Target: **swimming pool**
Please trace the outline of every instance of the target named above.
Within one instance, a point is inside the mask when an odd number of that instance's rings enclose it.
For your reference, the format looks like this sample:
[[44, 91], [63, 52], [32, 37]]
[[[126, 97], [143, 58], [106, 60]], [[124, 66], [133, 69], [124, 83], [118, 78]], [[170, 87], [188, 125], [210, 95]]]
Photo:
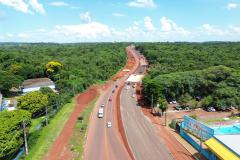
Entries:
[[214, 131], [214, 134], [217, 135], [232, 134], [240, 134], [240, 124], [236, 124], [238, 125], [227, 126], [215, 127], [213, 127]]

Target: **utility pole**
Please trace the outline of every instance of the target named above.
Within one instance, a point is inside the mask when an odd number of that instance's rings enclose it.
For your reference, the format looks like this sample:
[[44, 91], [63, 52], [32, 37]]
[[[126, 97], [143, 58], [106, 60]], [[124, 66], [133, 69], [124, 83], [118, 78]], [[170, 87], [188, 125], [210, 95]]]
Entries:
[[167, 109], [165, 112], [165, 126], [167, 126]]
[[29, 154], [28, 150], [27, 137], [26, 128], [26, 124], [24, 120], [23, 121], [23, 126], [24, 136], [24, 140], [25, 144], [24, 142], [25, 146], [25, 150], [27, 156]]
[[45, 109], [45, 113], [46, 113], [45, 117], [46, 121], [46, 125], [48, 125], [48, 110], [46, 105]]
[[153, 93], [151, 97], [151, 102], [152, 112], [153, 114], [153, 107], [154, 109], [153, 100]]

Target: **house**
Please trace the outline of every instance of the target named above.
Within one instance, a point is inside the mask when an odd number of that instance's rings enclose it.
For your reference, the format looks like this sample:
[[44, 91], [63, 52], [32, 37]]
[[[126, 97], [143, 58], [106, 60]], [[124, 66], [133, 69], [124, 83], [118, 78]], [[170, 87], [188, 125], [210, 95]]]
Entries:
[[23, 94], [27, 94], [27, 93], [40, 90], [41, 87], [48, 87], [52, 89], [54, 92], [55, 90], [55, 85], [53, 81], [48, 78], [37, 78], [35, 79], [31, 79], [25, 80], [22, 84], [22, 92]]

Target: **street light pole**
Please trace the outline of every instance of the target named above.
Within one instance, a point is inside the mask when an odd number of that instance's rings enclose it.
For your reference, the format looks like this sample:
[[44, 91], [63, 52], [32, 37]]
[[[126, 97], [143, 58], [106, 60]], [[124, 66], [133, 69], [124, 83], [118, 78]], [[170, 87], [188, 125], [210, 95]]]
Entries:
[[28, 150], [27, 137], [26, 128], [26, 124], [24, 120], [23, 121], [23, 125], [24, 137], [25, 151], [27, 156], [29, 154]]
[[167, 126], [167, 109], [165, 112], [165, 126]]

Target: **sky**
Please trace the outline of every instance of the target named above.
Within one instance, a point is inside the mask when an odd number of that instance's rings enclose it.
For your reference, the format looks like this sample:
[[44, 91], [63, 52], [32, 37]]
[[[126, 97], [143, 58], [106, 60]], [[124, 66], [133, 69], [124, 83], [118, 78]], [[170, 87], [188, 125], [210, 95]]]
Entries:
[[64, 0], [60, 1], [50, 0], [0, 0], [0, 42], [57, 42], [61, 43], [84, 42], [118, 42], [127, 41], [146, 42], [187, 41], [191, 42], [214, 41], [240, 41], [240, 0]]

